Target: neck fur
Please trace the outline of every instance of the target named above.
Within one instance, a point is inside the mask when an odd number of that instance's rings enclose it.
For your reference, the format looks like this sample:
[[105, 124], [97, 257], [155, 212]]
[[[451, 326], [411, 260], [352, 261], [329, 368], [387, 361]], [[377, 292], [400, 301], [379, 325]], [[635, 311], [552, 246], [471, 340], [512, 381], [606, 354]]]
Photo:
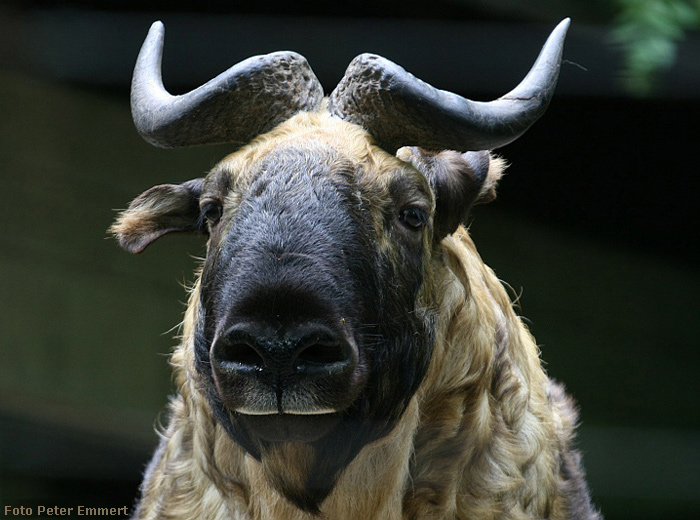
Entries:
[[[279, 463], [254, 459], [239, 448], [216, 422], [196, 381], [192, 344], [195, 306], [190, 305], [183, 327], [183, 342], [171, 357], [180, 394], [171, 404], [171, 419], [160, 448], [146, 475], [139, 518], [181, 517], [214, 519], [299, 520], [356, 518], [394, 520], [403, 518], [492, 517], [499, 508], [537, 518], [549, 509], [555, 487], [555, 427], [546, 418], [548, 380], [540, 365], [535, 342], [512, 310], [508, 296], [494, 274], [481, 261], [466, 232], [462, 229], [444, 241], [443, 265], [435, 281], [441, 301], [434, 303], [440, 314], [434, 354], [427, 375], [396, 428], [388, 436], [363, 448], [341, 475], [333, 491], [322, 504], [320, 517], [299, 510], [277, 492], [272, 482], [279, 472], [287, 472], [286, 478], [293, 480], [294, 467], [303, 467], [310, 448], [302, 443], [282, 445], [284, 457], [273, 457]], [[190, 298], [199, 298], [197, 286]]]

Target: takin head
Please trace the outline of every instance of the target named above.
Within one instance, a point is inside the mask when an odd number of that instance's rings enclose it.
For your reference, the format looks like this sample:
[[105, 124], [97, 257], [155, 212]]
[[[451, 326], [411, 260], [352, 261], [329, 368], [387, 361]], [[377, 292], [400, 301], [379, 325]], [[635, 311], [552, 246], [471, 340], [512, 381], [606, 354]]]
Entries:
[[435, 327], [433, 265], [440, 260], [440, 241], [464, 222], [471, 205], [491, 199], [504, 165], [487, 151], [505, 145], [523, 134], [545, 111], [556, 85], [568, 19], [554, 30], [529, 74], [512, 92], [490, 103], [475, 102], [431, 87], [384, 58], [362, 54], [351, 63], [344, 77], [328, 99], [304, 58], [295, 53], [281, 52], [247, 59], [189, 94], [173, 97], [164, 90], [159, 72], [164, 33], [161, 23], [154, 24], [138, 58], [132, 88], [132, 110], [138, 130], [148, 142], [165, 147], [227, 142], [238, 147], [206, 176], [176, 185], [154, 186], [135, 199], [111, 228], [123, 248], [136, 254], [165, 234], [184, 231], [209, 237], [194, 313], [194, 374], [215, 416], [232, 440], [259, 461], [287, 444], [303, 443], [314, 448], [302, 483], [272, 482], [281, 493], [302, 509], [314, 512], [333, 487], [339, 475], [364, 446], [387, 435], [395, 427], [426, 373], [431, 357]]

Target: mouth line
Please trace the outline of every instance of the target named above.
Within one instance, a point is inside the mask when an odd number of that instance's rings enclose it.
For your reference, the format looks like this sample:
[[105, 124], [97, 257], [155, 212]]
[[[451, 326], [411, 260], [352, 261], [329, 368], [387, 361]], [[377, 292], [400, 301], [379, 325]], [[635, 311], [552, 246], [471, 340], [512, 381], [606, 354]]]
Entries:
[[287, 415], [292, 416], [314, 416], [331, 415], [337, 413], [339, 410], [328, 408], [323, 408], [315, 410], [284, 410], [280, 411], [276, 410], [256, 410], [244, 408], [238, 408], [233, 411], [242, 415], [253, 416], [283, 416]]

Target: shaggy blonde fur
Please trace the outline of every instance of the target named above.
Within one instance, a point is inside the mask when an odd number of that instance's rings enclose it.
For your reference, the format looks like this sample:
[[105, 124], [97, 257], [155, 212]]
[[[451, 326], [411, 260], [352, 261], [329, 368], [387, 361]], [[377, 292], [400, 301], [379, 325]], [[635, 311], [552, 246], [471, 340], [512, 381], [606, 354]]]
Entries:
[[[461, 227], [429, 251], [427, 277], [419, 305], [437, 314], [436, 342], [428, 371], [401, 420], [389, 436], [365, 447], [344, 471], [329, 497], [320, 505], [323, 520], [537, 519], [598, 518], [588, 503], [582, 473], [576, 463], [567, 469], [576, 420], [574, 408], [558, 386], [549, 381], [540, 363], [538, 347], [520, 318], [514, 313], [509, 296], [493, 272], [482, 262], [465, 228]], [[258, 462], [234, 443], [212, 415], [200, 377], [195, 373], [194, 334], [200, 288], [197, 282], [191, 293], [180, 342], [171, 359], [179, 392], [170, 404], [170, 419], [160, 447], [148, 469], [136, 517], [141, 519], [262, 520], [310, 520], [317, 518], [298, 509], [278, 493], [271, 482], [281, 474], [287, 482], [300, 482], [311, 449], [303, 443], [283, 443], [279, 457], [273, 452]], [[309, 115], [297, 116], [295, 132], [286, 127], [222, 161], [227, 170], [242, 172], [244, 164], [255, 160], [284, 139], [307, 139], [322, 123], [326, 142], [345, 148], [352, 157], [381, 162], [379, 170], [401, 161], [383, 152], [375, 152], [363, 130], [330, 119], [319, 122]], [[490, 196], [504, 166], [501, 161], [493, 161], [484, 199]], [[574, 511], [573, 497], [586, 494], [585, 505]], [[348, 138], [348, 130], [358, 134]]]
[[[566, 404], [549, 398], [551, 384], [541, 367], [535, 342], [513, 310], [507, 295], [493, 272], [480, 259], [464, 227], [443, 241], [443, 256], [435, 261], [435, 285], [440, 327], [429, 372], [397, 428], [388, 437], [365, 448], [349, 466], [322, 507], [323, 519], [466, 519], [571, 518], [558, 488], [560, 456], [572, 437], [575, 419]], [[193, 518], [203, 519], [310, 520], [315, 517], [302, 512], [276, 493], [265, 476], [273, 469], [256, 461], [233, 443], [211, 414], [202, 389], [196, 386], [192, 341], [198, 290], [195, 286], [184, 325], [183, 338], [171, 360], [180, 394], [172, 401], [170, 423], [163, 435], [165, 442], [144, 483], [139, 519]], [[304, 444], [294, 446], [299, 464], [304, 465]]]

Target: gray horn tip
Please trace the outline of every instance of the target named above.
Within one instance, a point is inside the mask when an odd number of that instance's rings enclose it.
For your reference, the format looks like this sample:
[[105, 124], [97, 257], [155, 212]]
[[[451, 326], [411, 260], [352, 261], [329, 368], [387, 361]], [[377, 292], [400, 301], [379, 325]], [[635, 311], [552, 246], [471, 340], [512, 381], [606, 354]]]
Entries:
[[151, 33], [160, 32], [164, 32], [164, 25], [162, 21], [158, 20], [153, 22], [149, 30], [149, 34]]
[[557, 24], [557, 25], [551, 32], [544, 45], [542, 50], [544, 54], [551, 52], [555, 55], [557, 59], [560, 59], [563, 49], [564, 43], [571, 21], [571, 19], [567, 17]]
[[161, 53], [164, 45], [164, 35], [165, 31], [164, 24], [160, 21], [154, 21], [150, 27], [146, 37], [142, 45], [141, 52], [144, 53], [153, 53], [157, 55]]
[[569, 17], [562, 19], [552, 32], [550, 37], [554, 37], [555, 40], [560, 39], [564, 39], [570, 26], [571, 20]]
[[545, 45], [551, 42], [557, 42], [556, 45], [563, 49], [563, 43], [566, 36], [571, 22], [571, 18], [567, 17], [557, 24], [557, 25], [551, 33]]

